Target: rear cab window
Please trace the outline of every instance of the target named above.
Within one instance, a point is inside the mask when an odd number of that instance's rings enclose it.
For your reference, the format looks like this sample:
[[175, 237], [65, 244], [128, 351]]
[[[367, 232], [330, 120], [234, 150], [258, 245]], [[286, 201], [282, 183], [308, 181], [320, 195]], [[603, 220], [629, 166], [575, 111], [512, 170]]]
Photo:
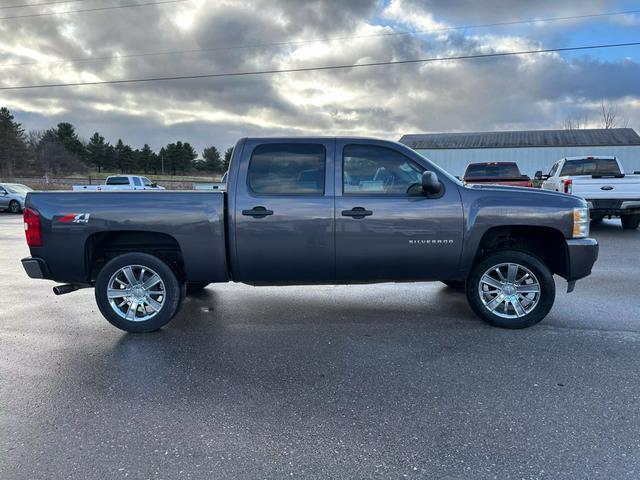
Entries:
[[320, 144], [304, 144], [300, 143], [286, 144], [271, 143], [257, 146], [253, 151], [249, 164], [247, 178], [247, 184], [250, 191], [255, 195], [299, 195], [320, 196], [324, 195], [326, 163], [326, 148]]
[[493, 177], [520, 177], [521, 174], [516, 164], [472, 164], [468, 166], [464, 176], [468, 178]]
[[560, 176], [600, 175], [620, 175], [621, 173], [618, 163], [616, 159], [594, 158], [583, 158], [585, 159], [566, 160], [562, 169]]
[[134, 186], [142, 186], [142, 183], [139, 177], [133, 177], [133, 180]]

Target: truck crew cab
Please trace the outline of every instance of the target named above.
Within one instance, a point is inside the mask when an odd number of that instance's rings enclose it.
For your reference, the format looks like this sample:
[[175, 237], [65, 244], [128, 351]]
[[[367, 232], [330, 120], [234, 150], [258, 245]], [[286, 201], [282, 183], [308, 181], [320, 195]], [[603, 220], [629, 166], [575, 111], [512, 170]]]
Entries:
[[93, 286], [100, 312], [116, 327], [132, 332], [149, 332], [165, 326], [177, 312], [186, 290], [200, 289], [210, 283], [234, 281], [254, 285], [340, 284], [388, 282], [441, 281], [453, 286], [464, 285], [471, 309], [491, 325], [508, 328], [525, 328], [542, 320], [552, 308], [555, 297], [554, 273], [568, 280], [571, 291], [576, 280], [589, 275], [598, 253], [598, 242], [588, 237], [589, 221], [586, 201], [570, 195], [504, 186], [466, 186], [408, 147], [394, 142], [364, 138], [243, 138], [236, 144], [230, 166], [226, 191], [205, 192], [171, 191], [29, 193], [25, 213], [25, 230], [32, 257], [21, 260], [28, 275], [67, 283], [56, 288], [57, 294]]

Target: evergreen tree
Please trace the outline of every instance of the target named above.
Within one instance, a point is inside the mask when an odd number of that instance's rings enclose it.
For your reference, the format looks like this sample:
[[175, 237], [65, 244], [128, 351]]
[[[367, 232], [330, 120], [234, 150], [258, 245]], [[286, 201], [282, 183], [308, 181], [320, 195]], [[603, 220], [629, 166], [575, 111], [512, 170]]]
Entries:
[[0, 175], [10, 177], [14, 175], [16, 169], [20, 169], [26, 165], [28, 153], [24, 130], [20, 123], [14, 122], [14, 117], [7, 108], [3, 107], [0, 110]]
[[53, 131], [57, 139], [64, 147], [68, 152], [74, 155], [81, 160], [86, 160], [87, 153], [85, 147], [78, 137], [75, 127], [71, 124], [66, 122], [60, 122]]
[[223, 171], [223, 166], [221, 156], [219, 150], [214, 146], [210, 146], [212, 147], [205, 148], [202, 154], [202, 161], [198, 162], [197, 167], [201, 170], [209, 172], [216, 172], [218, 173]]
[[109, 144], [105, 142], [105, 138], [96, 131], [90, 139], [86, 147], [86, 159], [89, 165], [96, 168], [99, 173], [110, 163], [110, 153]]

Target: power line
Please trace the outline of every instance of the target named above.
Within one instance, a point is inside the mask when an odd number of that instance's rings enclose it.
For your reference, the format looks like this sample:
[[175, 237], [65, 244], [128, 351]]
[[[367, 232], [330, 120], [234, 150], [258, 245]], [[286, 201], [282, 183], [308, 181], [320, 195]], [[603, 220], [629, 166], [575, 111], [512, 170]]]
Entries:
[[188, 75], [115, 80], [69, 83], [0, 87], [0, 91], [82, 86], [137, 83], [163, 81], [229, 77], [253, 76], [274, 74], [349, 69], [383, 66], [438, 62], [443, 61], [479, 59], [559, 52], [577, 51], [610, 48], [640, 46], [640, 41], [627, 43], [593, 45], [509, 52], [443, 57], [437, 57], [394, 61], [376, 62], [357, 64], [348, 64], [312, 67], [307, 67], [240, 72], [234, 72], [213, 74]]
[[41, 61], [0, 64], [0, 67], [12, 67], [47, 64], [52, 65], [71, 63], [95, 62], [127, 58], [133, 58], [201, 53], [239, 49], [262, 48], [336, 41], [363, 38], [417, 35], [425, 33], [434, 33], [467, 29], [486, 28], [500, 26], [549, 22], [623, 15], [640, 13], [640, 10], [630, 10], [628, 11], [620, 11], [547, 18], [510, 21], [447, 27], [433, 29], [406, 31], [391, 32], [345, 36], [328, 38], [253, 44], [196, 49], [180, 50], [104, 56], [76, 58], [58, 61]]
[[30, 18], [58, 15], [62, 15], [82, 13], [95, 12], [129, 8], [142, 7], [156, 5], [160, 5], [178, 3], [189, 1], [190, 0], [164, 0], [158, 1], [134, 4], [117, 5], [115, 6], [99, 7], [84, 9], [72, 10], [60, 12], [52, 12], [20, 15], [0, 17], [0, 20], [8, 20]]
[[37, 7], [44, 6], [61, 4], [70, 3], [75, 3], [87, 1], [88, 0], [58, 0], [54, 1], [50, 1], [38, 3], [25, 4], [5, 6], [0, 6], [0, 10], [11, 9], [22, 8]]

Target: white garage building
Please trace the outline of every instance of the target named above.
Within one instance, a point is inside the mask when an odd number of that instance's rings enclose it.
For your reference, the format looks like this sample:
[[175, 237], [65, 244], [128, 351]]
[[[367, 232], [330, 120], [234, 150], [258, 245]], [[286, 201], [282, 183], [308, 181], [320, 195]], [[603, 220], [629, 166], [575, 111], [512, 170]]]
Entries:
[[402, 136], [400, 142], [414, 149], [454, 175], [462, 176], [467, 164], [476, 162], [503, 161], [516, 161], [523, 173], [532, 177], [537, 169], [547, 173], [555, 161], [564, 157], [586, 155], [616, 156], [621, 161], [626, 173], [640, 172], [640, 137], [632, 128], [616, 128], [610, 129], [550, 130], [514, 131], [466, 133], [411, 134]]

